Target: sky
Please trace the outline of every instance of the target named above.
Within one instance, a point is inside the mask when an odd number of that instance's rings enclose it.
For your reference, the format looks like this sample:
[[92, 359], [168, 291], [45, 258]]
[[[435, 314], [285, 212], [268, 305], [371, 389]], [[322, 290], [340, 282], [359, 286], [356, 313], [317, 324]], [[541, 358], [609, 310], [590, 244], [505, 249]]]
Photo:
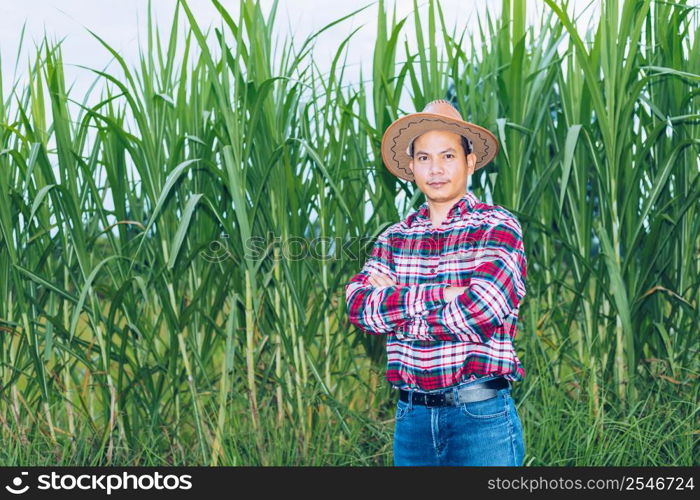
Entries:
[[[110, 63], [111, 55], [87, 30], [92, 30], [120, 53], [130, 65], [137, 64], [140, 40], [145, 41], [148, 0], [28, 0], [22, 1], [0, 0], [0, 56], [2, 60], [2, 83], [6, 93], [16, 79], [25, 80], [28, 57], [45, 33], [53, 40], [63, 40], [63, 54], [68, 85], [75, 82], [72, 95], [83, 95], [93, 80], [92, 74], [78, 65], [102, 69]], [[360, 64], [371, 67], [377, 16], [377, 2], [367, 1], [361, 3], [314, 0], [283, 0], [278, 3], [276, 26], [281, 40], [293, 33], [301, 40], [327, 24], [361, 7], [369, 5], [367, 9], [323, 33], [318, 39], [314, 52], [316, 61], [322, 71], [328, 70], [337, 47], [357, 26], [362, 26], [348, 46], [346, 76], [351, 84], [358, 81]], [[478, 33], [477, 14], [483, 17], [486, 10], [496, 17], [500, 12], [501, 0], [439, 0], [447, 23], [457, 24], [459, 33], [465, 26]], [[218, 26], [222, 21], [211, 0], [189, 0], [189, 4], [201, 27]], [[162, 33], [168, 33], [176, 0], [152, 0], [152, 10]], [[572, 14], [584, 12], [580, 24], [585, 25], [597, 17], [597, 5], [595, 1], [588, 7], [590, 0], [572, 0]], [[398, 18], [408, 15], [413, 11], [413, 0], [386, 0], [386, 10], [396, 8]], [[528, 19], [536, 26], [543, 2], [528, 2]], [[220, 0], [236, 20], [239, 2], [235, 0]], [[20, 34], [26, 22], [26, 31], [23, 52], [17, 62]], [[273, 4], [273, 0], [261, 0], [262, 8], [267, 14]], [[418, 4], [420, 12], [427, 13], [427, 0], [420, 0]], [[411, 32], [408, 41], [412, 47], [414, 42]], [[110, 69], [117, 65], [113, 60]]]

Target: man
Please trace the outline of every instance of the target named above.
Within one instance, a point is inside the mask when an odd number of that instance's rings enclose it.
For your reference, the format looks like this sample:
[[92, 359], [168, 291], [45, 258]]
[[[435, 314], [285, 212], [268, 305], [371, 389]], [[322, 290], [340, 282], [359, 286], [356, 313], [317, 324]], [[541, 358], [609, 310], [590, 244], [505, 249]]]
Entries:
[[402, 179], [414, 181], [427, 200], [417, 211], [381, 232], [363, 269], [345, 286], [350, 322], [370, 334], [387, 334], [387, 379], [399, 392], [394, 431], [394, 464], [399, 465], [523, 465], [524, 449], [522, 425], [511, 395], [511, 382], [524, 379], [525, 372], [513, 348], [520, 302], [525, 294], [526, 261], [520, 225], [514, 215], [502, 207], [484, 204], [466, 189], [469, 176], [492, 160], [498, 152], [498, 141], [488, 130], [462, 120], [458, 111], [446, 100], [435, 100], [422, 111], [398, 119], [386, 130], [382, 143], [382, 157], [387, 168]]

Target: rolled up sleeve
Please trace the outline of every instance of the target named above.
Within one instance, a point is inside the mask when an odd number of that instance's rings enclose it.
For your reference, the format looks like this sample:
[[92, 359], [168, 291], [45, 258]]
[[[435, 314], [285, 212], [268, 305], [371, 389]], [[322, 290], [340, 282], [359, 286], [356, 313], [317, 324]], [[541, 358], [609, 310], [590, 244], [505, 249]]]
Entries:
[[460, 341], [476, 343], [485, 343], [491, 338], [498, 328], [502, 326], [507, 316], [517, 309], [526, 292], [525, 284], [527, 267], [521, 228], [516, 218], [508, 221], [501, 221], [487, 230], [479, 245], [478, 260], [465, 291], [443, 306], [431, 310], [409, 322], [400, 325], [396, 333], [398, 340], [421, 340]]
[[444, 305], [444, 291], [448, 284], [395, 285], [386, 287], [376, 287], [368, 284], [368, 278], [373, 273], [378, 272], [388, 275], [396, 282], [398, 281], [393, 264], [393, 251], [388, 237], [389, 229], [377, 238], [370, 256], [359, 273], [352, 277], [346, 287], [346, 300], [350, 322], [367, 333], [376, 334], [388, 334], [415, 318]]

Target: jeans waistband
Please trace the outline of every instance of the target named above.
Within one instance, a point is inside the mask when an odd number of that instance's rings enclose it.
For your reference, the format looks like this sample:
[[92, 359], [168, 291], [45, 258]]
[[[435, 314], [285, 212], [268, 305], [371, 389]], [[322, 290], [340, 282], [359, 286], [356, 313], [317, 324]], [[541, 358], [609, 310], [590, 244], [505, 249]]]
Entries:
[[[501, 375], [488, 375], [476, 379], [471, 381], [463, 382], [459, 383], [459, 384], [431, 391], [426, 391], [415, 389], [404, 389], [417, 393], [434, 394], [447, 393], [445, 392], [457, 391], [461, 388], [477, 384], [490, 380], [498, 378], [505, 378]], [[508, 380], [509, 389], [513, 388], [512, 387], [512, 383]]]
[[454, 406], [464, 403], [481, 401], [486, 399], [490, 399], [497, 396], [501, 390], [509, 392], [511, 389], [510, 381], [501, 376], [489, 376], [479, 380], [475, 380], [468, 384], [461, 384], [446, 388], [439, 391], [425, 392], [401, 390], [399, 396], [399, 400], [412, 405], [413, 403], [430, 407], [437, 407]]

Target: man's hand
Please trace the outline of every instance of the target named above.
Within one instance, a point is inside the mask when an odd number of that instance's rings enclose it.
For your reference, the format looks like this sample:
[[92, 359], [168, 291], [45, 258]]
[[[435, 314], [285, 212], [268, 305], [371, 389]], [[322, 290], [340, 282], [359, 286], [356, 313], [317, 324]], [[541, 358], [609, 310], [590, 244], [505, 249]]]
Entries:
[[370, 274], [368, 278], [369, 283], [373, 286], [380, 287], [384, 287], [396, 285], [396, 282], [388, 275], [379, 272], [375, 272]]
[[446, 287], [444, 294], [445, 301], [449, 302], [465, 291], [466, 291], [467, 287], [455, 287], [451, 286], [447, 288]]
[[[388, 275], [378, 272], [372, 272], [368, 278], [368, 282], [373, 286], [380, 287], [384, 287], [396, 285], [396, 282]], [[465, 291], [468, 287], [456, 287], [450, 286], [445, 289], [444, 297], [446, 302], [449, 302]]]

